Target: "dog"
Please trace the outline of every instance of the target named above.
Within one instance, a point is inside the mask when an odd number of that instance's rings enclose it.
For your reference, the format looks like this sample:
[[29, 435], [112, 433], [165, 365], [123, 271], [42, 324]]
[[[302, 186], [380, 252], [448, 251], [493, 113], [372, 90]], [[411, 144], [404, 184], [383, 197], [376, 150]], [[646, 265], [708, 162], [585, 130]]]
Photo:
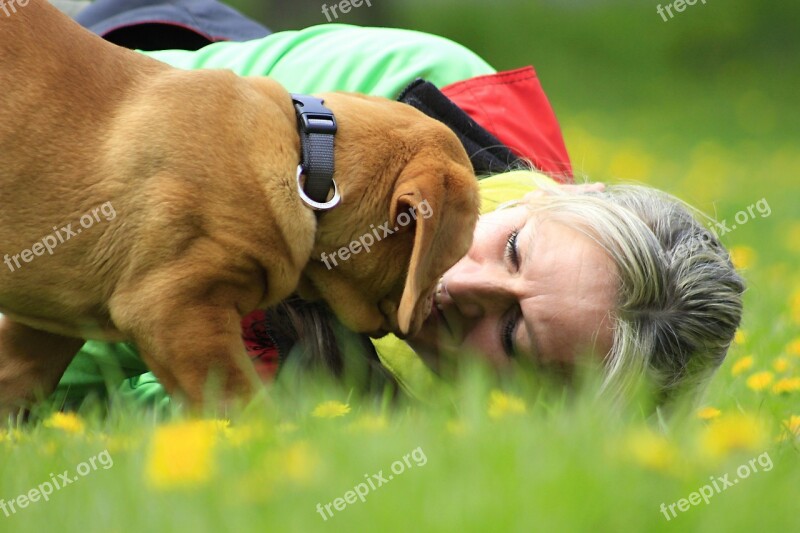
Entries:
[[[202, 406], [213, 377], [223, 399], [248, 398], [258, 383], [241, 341], [240, 319], [254, 309], [271, 307], [295, 292], [307, 300], [323, 299], [344, 325], [355, 331], [379, 336], [389, 332], [412, 335], [431, 311], [431, 296], [437, 279], [468, 251], [478, 214], [478, 190], [470, 162], [458, 139], [448, 128], [407, 105], [380, 98], [341, 93], [318, 94], [337, 117], [334, 176], [343, 200], [336, 208], [317, 215], [299, 199], [295, 174], [301, 155], [297, 118], [290, 94], [273, 79], [237, 76], [225, 70], [183, 71], [106, 42], [82, 28], [43, 0], [33, 0], [0, 22], [0, 185], [5, 203], [0, 212], [0, 241], [4, 263], [0, 272], [0, 406], [16, 405], [51, 391], [85, 339], [135, 342], [143, 359], [170, 392]], [[392, 230], [368, 251], [328, 269], [321, 259], [381, 226]], [[424, 208], [426, 216], [407, 219]]]

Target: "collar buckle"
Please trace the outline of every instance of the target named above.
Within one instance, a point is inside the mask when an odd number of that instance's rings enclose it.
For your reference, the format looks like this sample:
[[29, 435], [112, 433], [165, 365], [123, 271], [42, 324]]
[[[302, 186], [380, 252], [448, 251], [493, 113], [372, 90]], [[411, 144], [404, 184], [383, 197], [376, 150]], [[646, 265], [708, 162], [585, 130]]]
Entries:
[[291, 94], [302, 130], [308, 133], [314, 133], [335, 134], [337, 130], [337, 126], [333, 112], [323, 104], [324, 100], [307, 95]]

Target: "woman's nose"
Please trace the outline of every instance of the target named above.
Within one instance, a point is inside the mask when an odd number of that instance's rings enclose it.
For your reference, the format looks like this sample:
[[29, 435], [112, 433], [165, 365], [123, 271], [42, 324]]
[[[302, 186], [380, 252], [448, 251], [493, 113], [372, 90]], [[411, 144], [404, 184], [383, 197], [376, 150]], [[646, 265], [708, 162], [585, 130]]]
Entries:
[[495, 308], [501, 308], [510, 295], [503, 282], [502, 269], [490, 264], [480, 264], [466, 257], [449, 270], [443, 278], [443, 289], [463, 316], [469, 319], [477, 319], [481, 318]]

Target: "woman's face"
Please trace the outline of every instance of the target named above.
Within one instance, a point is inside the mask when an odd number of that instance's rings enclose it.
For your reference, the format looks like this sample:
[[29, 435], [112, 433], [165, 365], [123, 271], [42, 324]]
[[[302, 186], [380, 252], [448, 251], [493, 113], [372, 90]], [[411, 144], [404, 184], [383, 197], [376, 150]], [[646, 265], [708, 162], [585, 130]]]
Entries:
[[[444, 274], [437, 289], [432, 312], [417, 335], [407, 341], [433, 369], [447, 368], [461, 354], [471, 351], [484, 355], [493, 366], [504, 367], [515, 357], [543, 366], [570, 367], [576, 356], [588, 350], [603, 357], [611, 348], [612, 333], [609, 315], [616, 298], [616, 277], [613, 262], [599, 245], [579, 231], [558, 222], [546, 220], [546, 214], [531, 214], [529, 206], [523, 204], [484, 215], [478, 221], [472, 246], [466, 256]], [[533, 204], [548, 200], [545, 193], [534, 193], [525, 198]]]

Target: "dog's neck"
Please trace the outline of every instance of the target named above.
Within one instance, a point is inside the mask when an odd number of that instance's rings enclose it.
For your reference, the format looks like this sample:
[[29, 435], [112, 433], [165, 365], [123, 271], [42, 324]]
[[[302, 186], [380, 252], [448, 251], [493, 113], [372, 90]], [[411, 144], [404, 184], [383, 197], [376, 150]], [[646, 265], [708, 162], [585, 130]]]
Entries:
[[[170, 67], [145, 56], [109, 43], [83, 28], [45, 0], [31, 0], [27, 6], [17, 8], [17, 12], [3, 21], [3, 31], [0, 37], [4, 52], [0, 57], [0, 81], [6, 77], [1, 73], [25, 72], [26, 85], [22, 86], [5, 85], [4, 96], [14, 98], [14, 91], [26, 92], [26, 101], [38, 101], [30, 94], [47, 90], [47, 102], [37, 102], [51, 107], [61, 107], [68, 102], [70, 109], [81, 109], [99, 119], [132, 88], [147, 81], [149, 75]], [[50, 90], [55, 79], [59, 81], [58, 91]]]

